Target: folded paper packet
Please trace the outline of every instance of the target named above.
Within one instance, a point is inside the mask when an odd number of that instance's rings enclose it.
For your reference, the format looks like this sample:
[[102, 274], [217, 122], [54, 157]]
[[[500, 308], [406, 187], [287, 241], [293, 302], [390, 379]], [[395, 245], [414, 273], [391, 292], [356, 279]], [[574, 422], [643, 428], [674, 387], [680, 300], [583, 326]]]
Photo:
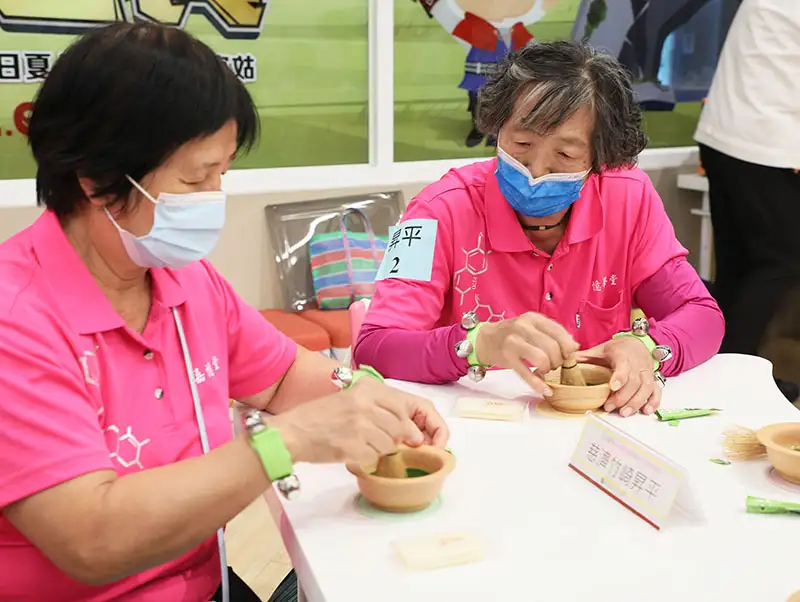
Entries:
[[681, 420], [698, 417], [713, 415], [723, 410], [716, 408], [680, 408], [676, 409], [660, 409], [656, 410], [655, 414], [659, 421], [666, 422], [677, 420]]
[[479, 562], [484, 559], [485, 542], [479, 535], [468, 533], [446, 533], [405, 539], [393, 542], [394, 549], [407, 569], [413, 571], [424, 571]]
[[466, 418], [472, 418], [488, 420], [509, 421], [522, 421], [527, 406], [525, 403], [517, 400], [509, 400], [488, 398], [468, 397], [458, 398], [454, 406], [453, 412], [455, 416]]

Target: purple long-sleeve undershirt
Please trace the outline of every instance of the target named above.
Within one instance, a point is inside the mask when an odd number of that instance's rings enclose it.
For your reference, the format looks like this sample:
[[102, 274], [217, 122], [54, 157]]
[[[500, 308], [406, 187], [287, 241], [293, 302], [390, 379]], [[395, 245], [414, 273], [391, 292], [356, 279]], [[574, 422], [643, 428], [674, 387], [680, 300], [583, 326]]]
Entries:
[[[673, 356], [661, 366], [664, 376], [674, 376], [707, 360], [718, 351], [724, 334], [724, 320], [721, 311], [692, 266], [684, 258], [670, 261], [651, 277], [640, 284], [634, 295], [635, 302], [649, 318], [650, 334], [657, 343], [672, 348]], [[466, 336], [459, 323], [427, 331], [410, 331], [397, 328], [387, 328], [366, 324], [362, 328], [353, 351], [355, 362], [372, 366], [388, 378], [434, 384], [452, 382], [467, 374], [468, 362], [455, 356], [455, 345]]]

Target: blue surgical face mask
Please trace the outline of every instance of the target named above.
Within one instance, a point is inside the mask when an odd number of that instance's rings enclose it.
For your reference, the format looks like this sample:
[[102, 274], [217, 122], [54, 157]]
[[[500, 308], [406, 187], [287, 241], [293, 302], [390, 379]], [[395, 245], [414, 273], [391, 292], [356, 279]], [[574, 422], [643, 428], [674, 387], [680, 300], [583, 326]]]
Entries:
[[506, 199], [516, 212], [524, 216], [540, 218], [549, 216], [568, 208], [578, 199], [588, 170], [576, 173], [552, 173], [535, 179], [528, 169], [498, 146], [498, 161], [496, 175], [500, 190]]
[[213, 191], [178, 194], [160, 193], [158, 199], [154, 199], [139, 183], [128, 177], [129, 181], [155, 206], [153, 226], [148, 234], [138, 237], [120, 227], [106, 208], [106, 213], [119, 232], [123, 245], [131, 260], [140, 267], [177, 269], [207, 257], [216, 245], [225, 222], [226, 194], [222, 191]]

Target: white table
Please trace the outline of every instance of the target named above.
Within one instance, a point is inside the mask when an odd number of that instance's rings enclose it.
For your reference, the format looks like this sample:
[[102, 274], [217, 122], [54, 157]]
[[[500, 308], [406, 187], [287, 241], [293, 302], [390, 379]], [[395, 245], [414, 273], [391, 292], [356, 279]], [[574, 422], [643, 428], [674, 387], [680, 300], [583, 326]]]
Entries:
[[[566, 467], [585, 421], [552, 419], [533, 409], [525, 421], [516, 423], [447, 418], [452, 431], [451, 446], [457, 460], [456, 468], [445, 484], [438, 512], [390, 520], [367, 517], [355, 509], [356, 481], [342, 466], [298, 466], [304, 492], [300, 500], [286, 503], [271, 490], [266, 496], [294, 564], [306, 602], [387, 602], [480, 601], [573, 602], [584, 599], [600, 602], [674, 602], [681, 599], [708, 602], [783, 602], [800, 587], [800, 516], [747, 515], [743, 507], [747, 494], [800, 502], [800, 488], [770, 482], [766, 460], [720, 466], [708, 460], [722, 455], [718, 437], [725, 426], [737, 424], [755, 428], [774, 422], [800, 420], [800, 413], [774, 388], [769, 361], [749, 356], [721, 355], [692, 371], [669, 381], [664, 391], [664, 407], [721, 407], [726, 411], [717, 416], [686, 420], [676, 429], [645, 416], [622, 419], [615, 415], [607, 419], [688, 469], [692, 487], [708, 518], [703, 522], [692, 522], [677, 515], [658, 532]], [[486, 559], [479, 563], [421, 573], [409, 573], [395, 556], [390, 542], [403, 537], [454, 531], [478, 532], [488, 541]], [[484, 392], [507, 398], [526, 398], [526, 388], [512, 372], [492, 372], [479, 386], [468, 382], [439, 387], [399, 383], [393, 385], [431, 398], [446, 416], [457, 397]]]
[[678, 178], [678, 189], [703, 192], [701, 209], [694, 208], [690, 210], [691, 214], [701, 218], [701, 238], [700, 243], [699, 274], [706, 281], [711, 281], [711, 265], [713, 238], [713, 233], [710, 208], [709, 185], [707, 177], [696, 174], [680, 174]]

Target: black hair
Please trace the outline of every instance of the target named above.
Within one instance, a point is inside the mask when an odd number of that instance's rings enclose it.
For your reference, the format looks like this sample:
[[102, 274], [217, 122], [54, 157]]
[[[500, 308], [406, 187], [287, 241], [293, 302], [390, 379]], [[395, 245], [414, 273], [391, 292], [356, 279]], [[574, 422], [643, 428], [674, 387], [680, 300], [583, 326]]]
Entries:
[[506, 121], [512, 117], [518, 100], [523, 97], [531, 100], [529, 112], [520, 118], [522, 127], [546, 136], [583, 106], [589, 106], [594, 114], [594, 130], [592, 136], [592, 170], [615, 169], [635, 165], [639, 154], [647, 146], [647, 138], [642, 127], [642, 113], [634, 95], [629, 73], [613, 56], [595, 50], [587, 44], [579, 41], [557, 41], [545, 43], [530, 42], [523, 48], [508, 55], [480, 92], [477, 119], [480, 130], [495, 135]]
[[92, 197], [109, 197], [125, 211], [131, 187], [126, 174], [138, 181], [162, 164], [184, 143], [215, 133], [232, 119], [238, 124], [237, 153], [249, 151], [258, 140], [259, 122], [257, 110], [247, 90], [225, 63], [206, 45], [182, 30], [148, 22], [135, 24], [116, 23], [91, 30], [76, 41], [57, 60], [35, 99], [29, 127], [29, 141], [37, 166], [37, 196], [39, 205], [44, 205], [62, 218], [72, 215], [86, 197], [77, 178], [87, 178], [95, 183]]

